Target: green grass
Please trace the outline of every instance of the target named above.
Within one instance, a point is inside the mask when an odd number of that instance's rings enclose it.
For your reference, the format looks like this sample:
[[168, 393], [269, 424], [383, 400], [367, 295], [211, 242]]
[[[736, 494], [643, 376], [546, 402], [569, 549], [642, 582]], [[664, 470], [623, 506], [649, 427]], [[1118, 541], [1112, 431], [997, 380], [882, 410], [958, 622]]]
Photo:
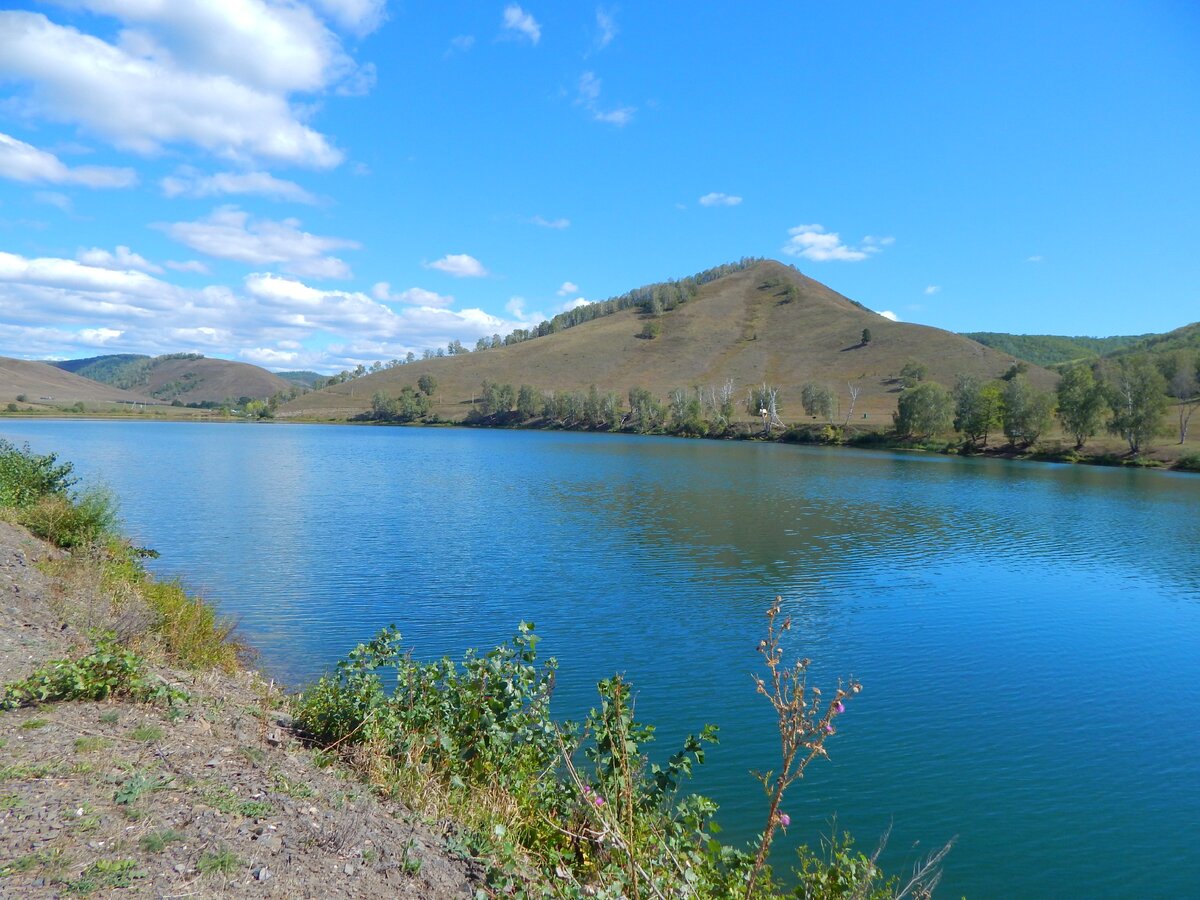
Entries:
[[66, 883], [67, 893], [79, 895], [88, 895], [99, 890], [108, 890], [131, 887], [135, 879], [146, 878], [146, 873], [139, 870], [136, 861], [131, 859], [119, 860], [105, 860], [101, 859], [91, 864], [84, 870], [79, 879]]
[[112, 745], [112, 741], [106, 738], [99, 736], [83, 736], [75, 740], [74, 745], [75, 751], [79, 753], [88, 753], [103, 750], [108, 748]]
[[33, 730], [40, 729], [49, 725], [50, 723], [48, 719], [35, 718], [24, 722], [20, 727], [24, 730]]
[[246, 865], [235, 853], [227, 848], [223, 848], [217, 851], [203, 853], [197, 864], [198, 871], [205, 875], [222, 874], [229, 874]]
[[150, 833], [142, 837], [139, 842], [140, 848], [145, 852], [154, 854], [161, 853], [169, 844], [183, 841], [186, 837], [183, 833], [172, 828], [165, 828]]
[[142, 724], [129, 733], [132, 740], [149, 743], [161, 740], [165, 736], [165, 731], [160, 727], [148, 724]]

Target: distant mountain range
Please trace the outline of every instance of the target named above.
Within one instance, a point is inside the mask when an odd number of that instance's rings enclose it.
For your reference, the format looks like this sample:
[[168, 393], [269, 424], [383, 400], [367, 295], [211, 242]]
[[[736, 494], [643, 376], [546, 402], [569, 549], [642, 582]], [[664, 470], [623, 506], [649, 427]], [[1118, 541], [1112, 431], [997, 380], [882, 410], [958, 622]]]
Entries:
[[281, 392], [287, 393], [295, 387], [294, 383], [252, 364], [207, 358], [198, 354], [170, 354], [154, 357], [132, 354], [119, 354], [64, 361], [54, 361], [51, 365], [85, 378], [165, 402], [178, 401], [185, 403], [212, 402], [216, 403], [243, 398], [264, 399]]

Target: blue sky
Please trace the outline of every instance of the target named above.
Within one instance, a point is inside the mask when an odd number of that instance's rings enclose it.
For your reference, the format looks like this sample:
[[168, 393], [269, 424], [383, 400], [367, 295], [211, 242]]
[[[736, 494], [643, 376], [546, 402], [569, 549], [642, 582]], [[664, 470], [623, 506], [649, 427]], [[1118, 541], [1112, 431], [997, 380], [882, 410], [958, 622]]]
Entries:
[[64, 0], [5, 4], [0, 13], [0, 355], [36, 358], [191, 351], [287, 369], [333, 370], [529, 325], [566, 307], [749, 255], [780, 259], [874, 309], [945, 329], [1100, 335], [1164, 331], [1200, 319], [1200, 7], [1192, 2], [872, 3], [645, 4], [222, 0]]

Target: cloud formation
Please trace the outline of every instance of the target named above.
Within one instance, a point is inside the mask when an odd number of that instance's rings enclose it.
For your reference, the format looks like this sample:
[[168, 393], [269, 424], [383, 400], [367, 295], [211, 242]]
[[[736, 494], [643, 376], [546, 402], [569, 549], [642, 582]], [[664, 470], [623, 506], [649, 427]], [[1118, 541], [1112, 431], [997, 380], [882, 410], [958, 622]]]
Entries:
[[620, 106], [605, 110], [600, 105], [599, 100], [602, 88], [602, 81], [591, 71], [585, 71], [580, 77], [577, 88], [576, 104], [584, 107], [591, 115], [594, 120], [622, 127], [631, 121], [637, 108], [628, 106], [624, 107]]
[[578, 293], [580, 289], [577, 285], [570, 281], [565, 281], [557, 291], [558, 296], [569, 296], [567, 295]]
[[518, 4], [510, 4], [505, 9], [503, 15], [503, 26], [504, 31], [528, 40], [535, 45], [540, 41], [541, 33], [541, 27], [531, 14], [527, 13]]
[[363, 77], [333, 32], [305, 5], [243, 0], [235, 4], [180, 0], [169, 3], [144, 0], [77, 0], [76, 5], [120, 21], [117, 44], [55, 23], [39, 12], [0, 11], [0, 75], [31, 87], [25, 112], [45, 119], [77, 124], [123, 149], [150, 155], [169, 145], [190, 144], [220, 156], [243, 160], [266, 159], [323, 168], [337, 165], [343, 157], [325, 137], [302, 121], [289, 99], [294, 92], [317, 93]]
[[900, 320], [896, 313], [890, 310], [878, 310], [877, 314], [894, 322], [898, 322]]
[[449, 295], [441, 295], [435, 292], [417, 287], [413, 287], [397, 293], [392, 293], [389, 282], [377, 282], [372, 289], [372, 294], [375, 299], [387, 302], [398, 302], [418, 306], [437, 308], [445, 308], [453, 305], [455, 298]]
[[719, 192], [711, 192], [699, 198], [698, 202], [703, 206], [709, 207], [716, 206], [735, 206], [741, 204], [743, 199], [741, 196], [731, 195]]
[[165, 177], [159, 182], [164, 195], [171, 198], [181, 196], [201, 198], [219, 195], [255, 195], [273, 199], [314, 205], [318, 198], [295, 182], [276, 178], [267, 172], [255, 171], [237, 173], [231, 172], [221, 172], [206, 176], [193, 169], [185, 167], [175, 175]]
[[940, 292], [942, 287], [938, 285], [928, 285], [923, 292], [926, 296], [931, 296]]
[[459, 278], [470, 277], [486, 277], [489, 273], [479, 260], [467, 254], [449, 254], [433, 262], [426, 264], [426, 268], [434, 269]]
[[300, 230], [300, 221], [293, 218], [281, 220], [255, 219], [235, 206], [224, 206], [213, 211], [208, 217], [192, 222], [177, 222], [158, 226], [175, 240], [201, 253], [216, 258], [256, 265], [277, 264], [286, 272], [296, 275], [318, 278], [348, 278], [351, 274], [349, 267], [339, 258], [329, 255], [329, 251], [345, 248], [352, 249], [360, 246], [357, 242], [341, 238], [317, 236]]
[[93, 188], [122, 188], [137, 184], [137, 176], [133, 169], [101, 166], [89, 166], [69, 167], [54, 155], [0, 132], [0, 177], [22, 182], [72, 185], [80, 185]]
[[866, 236], [857, 248], [843, 243], [838, 233], [826, 231], [821, 224], [795, 226], [788, 231], [789, 239], [781, 250], [786, 254], [820, 262], [827, 261], [843, 261], [847, 262], [862, 261], [877, 253], [894, 242], [894, 238], [884, 237]]
[[530, 222], [541, 227], [560, 230], [568, 228], [571, 223], [569, 219], [561, 217], [554, 219], [547, 219], [539, 215], [535, 215]]
[[163, 272], [162, 267], [150, 262], [140, 255], [131, 251], [128, 246], [116, 246], [115, 253], [100, 248], [82, 249], [77, 253], [77, 260], [87, 265], [116, 270], [136, 270], [158, 274]]
[[596, 22], [597, 28], [596, 49], [601, 50], [607, 47], [615, 37], [618, 32], [614, 14], [609, 10], [598, 8], [596, 12]]

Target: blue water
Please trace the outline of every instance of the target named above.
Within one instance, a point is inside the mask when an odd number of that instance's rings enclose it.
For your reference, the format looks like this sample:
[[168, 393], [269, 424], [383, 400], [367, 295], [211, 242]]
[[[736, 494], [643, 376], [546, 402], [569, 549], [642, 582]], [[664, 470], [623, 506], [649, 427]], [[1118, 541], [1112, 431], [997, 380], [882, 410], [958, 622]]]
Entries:
[[577, 717], [591, 704], [596, 680], [621, 671], [639, 688], [638, 714], [657, 724], [663, 753], [708, 721], [721, 725], [721, 736], [696, 784], [721, 802], [725, 840], [746, 841], [762, 826], [763, 793], [747, 772], [774, 767], [777, 742], [768, 708], [751, 683], [767, 604], [778, 593], [796, 622], [789, 649], [811, 658], [821, 684], [851, 673], [864, 683], [830, 745], [832, 761], [815, 765], [789, 798], [790, 840], [815, 841], [834, 814], [867, 850], [893, 824], [884, 862], [897, 871], [956, 834], [940, 897], [1170, 897], [1192, 895], [1199, 880], [1200, 754], [1200, 476], [928, 456], [582, 434], [356, 427], [7, 420], [0, 434], [74, 461], [78, 471], [119, 495], [126, 532], [162, 553], [156, 570], [177, 576], [235, 616], [269, 672], [294, 684], [313, 678], [359, 641], [395, 621], [416, 654], [428, 657], [502, 643], [522, 619], [536, 622], [543, 652], [561, 660], [556, 700], [560, 713]]

